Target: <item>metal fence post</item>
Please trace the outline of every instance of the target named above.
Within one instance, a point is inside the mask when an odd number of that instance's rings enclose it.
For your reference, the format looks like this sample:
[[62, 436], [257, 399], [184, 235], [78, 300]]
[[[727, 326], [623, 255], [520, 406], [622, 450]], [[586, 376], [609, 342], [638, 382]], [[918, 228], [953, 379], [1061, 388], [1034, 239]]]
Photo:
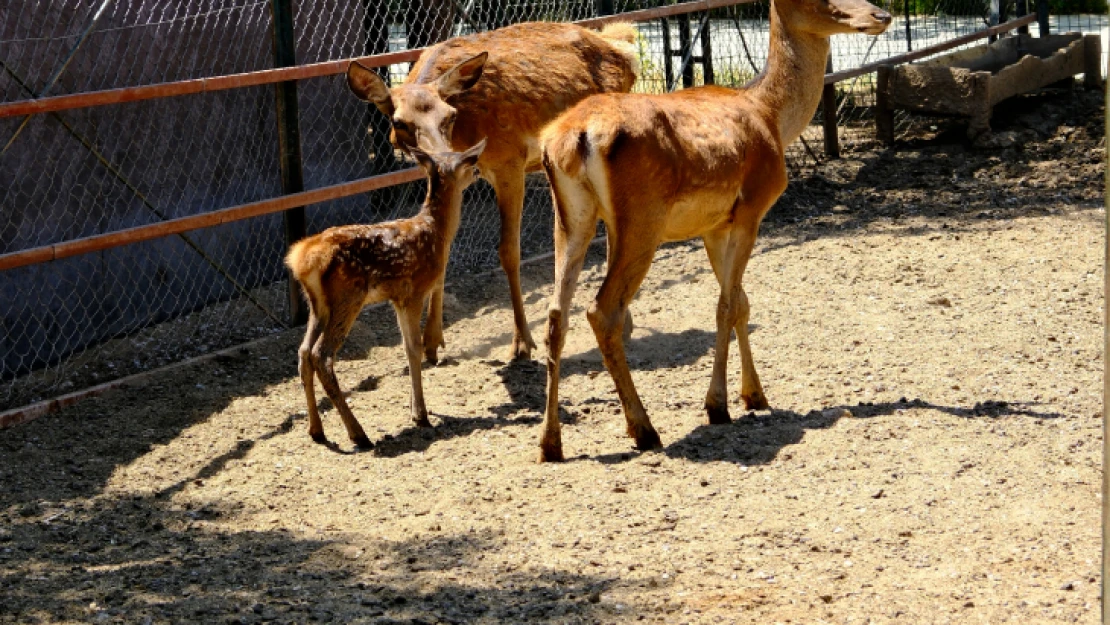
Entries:
[[[688, 13], [684, 13], [677, 18], [679, 29], [680, 57], [684, 59], [692, 55], [692, 48], [691, 25], [690, 18]], [[694, 68], [692, 62], [688, 62], [681, 68], [681, 76], [683, 88], [689, 88], [694, 86]]]
[[905, 32], [907, 47], [907, 52], [912, 51], [911, 21], [910, 6], [910, 0], [904, 0], [903, 7], [904, 5]]
[[1037, 19], [1039, 26], [1039, 35], [1043, 37], [1050, 35], [1049, 22], [1049, 11], [1048, 0], [1037, 0]]
[[[1020, 18], [1026, 16], [1028, 13], [1028, 0], [1015, 0], [1015, 17]], [[1017, 33], [1025, 35], [1029, 35], [1029, 30], [1028, 25], [1019, 26]]]
[[[276, 83], [276, 112], [279, 146], [279, 161], [282, 191], [286, 194], [304, 191], [298, 105], [296, 80]], [[273, 26], [272, 35], [276, 67], [296, 66], [292, 0], [273, 0], [271, 5]], [[283, 217], [286, 247], [305, 236], [306, 232], [305, 207], [296, 207], [285, 212]], [[290, 317], [293, 324], [298, 325], [307, 322], [308, 311], [294, 278], [291, 274], [288, 279], [288, 290]]]
[[597, 16], [604, 16], [613, 15], [615, 11], [614, 4], [614, 0], [595, 0], [595, 9]]
[[[831, 159], [836, 159], [840, 157], [837, 124], [837, 111], [835, 83], [825, 84], [823, 89], [822, 102], [824, 141], [826, 156]], [[832, 56], [830, 51], [826, 65], [826, 74], [833, 72]]]
[[[1000, 23], [1000, 17], [1001, 11], [1000, 4], [1000, 0], [990, 0], [989, 7], [989, 25], [994, 26]], [[998, 39], [998, 35], [991, 35], [987, 38], [989, 43], [993, 43]]]

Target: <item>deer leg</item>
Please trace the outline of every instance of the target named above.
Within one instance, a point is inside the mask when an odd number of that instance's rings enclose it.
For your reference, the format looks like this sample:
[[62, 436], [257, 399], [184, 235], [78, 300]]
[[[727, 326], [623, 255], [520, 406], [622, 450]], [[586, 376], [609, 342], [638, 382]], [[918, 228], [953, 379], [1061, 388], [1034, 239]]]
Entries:
[[736, 331], [741, 358], [741, 396], [747, 410], [762, 410], [770, 407], [762, 388], [754, 363], [749, 340], [748, 327], [750, 316], [749, 300], [742, 286], [743, 276], [752, 253], [758, 233], [759, 222], [752, 226], [742, 226], [734, 230], [731, 237], [734, 248], [732, 252], [731, 276], [732, 282], [730, 289], [736, 316], [732, 324]]
[[428, 306], [428, 312], [423, 333], [423, 347], [425, 359], [432, 365], [438, 363], [437, 352], [439, 347], [445, 347], [443, 335], [443, 304], [444, 280], [442, 276], [432, 290]]
[[[630, 309], [626, 309], [622, 334], [624, 341], [628, 342], [631, 338], [634, 330], [634, 325]], [[613, 246], [607, 243], [607, 267], [612, 264], [612, 256]]]
[[613, 247], [606, 277], [593, 304], [589, 308], [587, 315], [595, 334], [607, 368], [615, 382], [627, 420], [628, 434], [635, 439], [637, 448], [647, 450], [661, 447], [658, 434], [651, 423], [636, 390], [628, 367], [623, 344], [623, 329], [627, 307], [650, 268], [656, 244], [652, 241], [632, 236], [621, 236], [613, 240], [614, 229], [609, 227], [610, 243]]
[[[555, 289], [549, 309], [545, 340], [548, 352], [547, 373], [547, 392], [543, 432], [540, 444], [540, 462], [551, 461], [560, 461], [564, 459], [561, 441], [561, 428], [559, 420], [559, 385], [561, 356], [569, 323], [569, 314], [573, 296], [593, 231], [592, 225], [568, 228], [566, 220], [561, 219], [557, 210], [555, 233]], [[590, 222], [596, 224], [596, 217]]]
[[418, 427], [431, 427], [424, 401], [422, 385], [421, 356], [422, 348], [420, 334], [420, 315], [422, 307], [422, 299], [418, 299], [414, 302], [394, 303], [394, 307], [401, 331], [408, 360], [411, 385], [410, 408], [413, 420]]
[[729, 342], [738, 311], [732, 309], [731, 288], [731, 263], [730, 255], [734, 255], [736, 249], [731, 246], [729, 233], [717, 231], [702, 236], [710, 263], [721, 289], [717, 310], [717, 331], [714, 366], [710, 385], [705, 402], [705, 408], [709, 424], [727, 424], [731, 422], [728, 406], [726, 373]]
[[339, 413], [351, 441], [361, 448], [370, 449], [372, 445], [348, 405], [340, 387], [333, 368], [336, 354], [350, 330], [361, 307], [363, 293], [354, 293], [350, 300], [331, 307], [329, 319], [314, 345], [311, 353], [313, 367], [326, 393]]
[[298, 367], [307, 403], [307, 412], [309, 424], [308, 432], [312, 440], [318, 443], [326, 443], [327, 439], [324, 433], [316, 401], [314, 383], [315, 385], [312, 348], [318, 339], [321, 332], [321, 323], [310, 303], [310, 314], [307, 324], [305, 336], [298, 351]]
[[493, 178], [501, 220], [500, 231], [499, 256], [502, 267], [507, 277], [509, 285], [514, 317], [514, 333], [512, 347], [512, 359], [529, 359], [535, 346], [528, 327], [520, 283], [520, 234], [524, 197], [524, 169], [522, 165], [498, 172]]

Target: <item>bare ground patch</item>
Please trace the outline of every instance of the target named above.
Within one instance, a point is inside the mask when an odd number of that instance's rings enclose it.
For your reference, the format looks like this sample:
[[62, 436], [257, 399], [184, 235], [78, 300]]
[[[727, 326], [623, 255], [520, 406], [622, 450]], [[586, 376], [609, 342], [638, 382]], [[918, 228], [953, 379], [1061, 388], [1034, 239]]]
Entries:
[[[409, 427], [404, 356], [391, 310], [368, 310], [353, 333], [337, 372], [376, 449], [355, 454], [330, 406], [323, 416], [332, 447], [310, 442], [294, 361], [299, 332], [146, 387], [113, 392], [0, 435], [0, 622], [293, 622], [406, 623], [769, 622], [1051, 623], [1095, 620], [1098, 610], [1103, 211], [1102, 110], [1097, 93], [1025, 98], [999, 113], [996, 128], [1016, 138], [1007, 150], [972, 150], [923, 122], [916, 139], [894, 151], [862, 150], [796, 181], [769, 219], [747, 275], [754, 355], [774, 411], [745, 415], [736, 403], [739, 358], [730, 359], [734, 423], [709, 427], [701, 407], [709, 379], [717, 288], [699, 243], [675, 244], [662, 249], [633, 309], [637, 327], [628, 350], [636, 381], [666, 448], [657, 453], [633, 451], [614, 390], [582, 313], [603, 277], [603, 248], [593, 250], [577, 294], [563, 368], [565, 465], [535, 464], [544, 375], [542, 362], [506, 363], [512, 318], [501, 276], [469, 276], [449, 285], [445, 361], [424, 373], [434, 431]], [[525, 270], [529, 314], [539, 338], [553, 271], [548, 260]]]

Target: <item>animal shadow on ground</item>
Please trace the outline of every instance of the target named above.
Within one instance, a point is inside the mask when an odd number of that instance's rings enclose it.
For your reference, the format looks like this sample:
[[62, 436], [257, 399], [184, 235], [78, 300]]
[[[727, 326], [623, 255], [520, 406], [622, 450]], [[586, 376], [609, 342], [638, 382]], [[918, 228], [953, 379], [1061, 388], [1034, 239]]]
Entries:
[[669, 457], [680, 458], [701, 462], [731, 462], [747, 465], [768, 464], [786, 447], [800, 443], [808, 430], [827, 429], [843, 418], [863, 419], [898, 414], [908, 409], [921, 409], [932, 410], [963, 418], [996, 418], [1006, 416], [1021, 416], [1038, 419], [1056, 419], [1065, 416], [1057, 412], [1038, 412], [1033, 403], [997, 401], [978, 403], [970, 408], [940, 405], [917, 399], [916, 400], [849, 406], [840, 406], [804, 413], [774, 410], [767, 414], [750, 413], [735, 420], [728, 426], [703, 425], [696, 428], [681, 439], [667, 446], [664, 451]]
[[[494, 583], [461, 575], [463, 582], [443, 578], [433, 585], [413, 583], [413, 571], [465, 572], [473, 569], [483, 556], [500, 548], [497, 537], [481, 532], [421, 536], [406, 541], [370, 540], [354, 545], [326, 540], [297, 538], [283, 528], [267, 531], [220, 531], [213, 520], [238, 514], [211, 504], [179, 506], [162, 497], [103, 497], [60, 511], [29, 511], [4, 530], [5, 545], [19, 556], [5, 563], [0, 578], [5, 597], [1, 620], [15, 622], [370, 622], [472, 622], [478, 620], [539, 623], [600, 620], [603, 607], [588, 599], [613, 587], [614, 580], [549, 567], [541, 572], [519, 571], [504, 574]], [[373, 583], [364, 581], [367, 565], [374, 567]]]

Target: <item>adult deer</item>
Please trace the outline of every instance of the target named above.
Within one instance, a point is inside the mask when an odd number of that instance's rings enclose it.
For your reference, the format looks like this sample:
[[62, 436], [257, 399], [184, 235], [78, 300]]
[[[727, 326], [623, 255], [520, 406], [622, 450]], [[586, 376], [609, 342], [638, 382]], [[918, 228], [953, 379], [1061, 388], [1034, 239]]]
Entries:
[[484, 140], [463, 153], [428, 154], [417, 148], [408, 149], [428, 175], [428, 190], [422, 209], [412, 218], [371, 225], [338, 226], [294, 243], [285, 261], [302, 286], [311, 310], [305, 336], [299, 350], [299, 369], [307, 401], [310, 437], [317, 442], [327, 442], [315, 400], [314, 373], [339, 413], [351, 440], [359, 447], [368, 448], [372, 445], [351, 411], [340, 388], [333, 367], [335, 356], [364, 305], [389, 300], [394, 306], [408, 358], [411, 383], [410, 410], [417, 426], [430, 426], [422, 392], [420, 319], [424, 303], [443, 283], [449, 251], [460, 222], [463, 190], [478, 178], [477, 164], [485, 146]]
[[[528, 327], [520, 285], [520, 230], [525, 188], [525, 172], [540, 169], [539, 132], [546, 124], [575, 103], [592, 94], [630, 91], [639, 70], [634, 28], [627, 24], [610, 25], [599, 33], [570, 23], [522, 23], [493, 31], [452, 39], [427, 49], [416, 62], [402, 85], [390, 89], [375, 72], [355, 62], [348, 65], [348, 87], [360, 98], [376, 105], [393, 123], [391, 138], [395, 146], [414, 145], [430, 152], [465, 148], [484, 136], [490, 142], [479, 163], [482, 175], [494, 187], [501, 219], [499, 257], [509, 282], [514, 318], [512, 358], [528, 358], [535, 346]], [[435, 363], [437, 348], [442, 345], [442, 291], [433, 294], [423, 340], [427, 359]]]
[[612, 94], [589, 97], [553, 122], [542, 134], [543, 163], [552, 184], [555, 213], [556, 281], [547, 323], [548, 368], [546, 409], [539, 461], [563, 460], [558, 411], [559, 368], [574, 288], [599, 217], [606, 225], [610, 250], [606, 277], [587, 315], [622, 403], [630, 435], [640, 449], [658, 448], [661, 444], [636, 391], [625, 357], [621, 326], [626, 309], [648, 271], [659, 243], [701, 237], [720, 286], [714, 367], [705, 405], [710, 423], [729, 423], [725, 370], [732, 328], [736, 329], [742, 362], [741, 396], [750, 410], [769, 406], [755, 370], [748, 339], [749, 304], [741, 282], [763, 217], [787, 186], [783, 148], [795, 140], [811, 120], [821, 96], [830, 35], [841, 33], [881, 34], [889, 24], [892, 16], [863, 0], [772, 0], [770, 20], [771, 40], [765, 72], [740, 90], [709, 86], [662, 95]]

